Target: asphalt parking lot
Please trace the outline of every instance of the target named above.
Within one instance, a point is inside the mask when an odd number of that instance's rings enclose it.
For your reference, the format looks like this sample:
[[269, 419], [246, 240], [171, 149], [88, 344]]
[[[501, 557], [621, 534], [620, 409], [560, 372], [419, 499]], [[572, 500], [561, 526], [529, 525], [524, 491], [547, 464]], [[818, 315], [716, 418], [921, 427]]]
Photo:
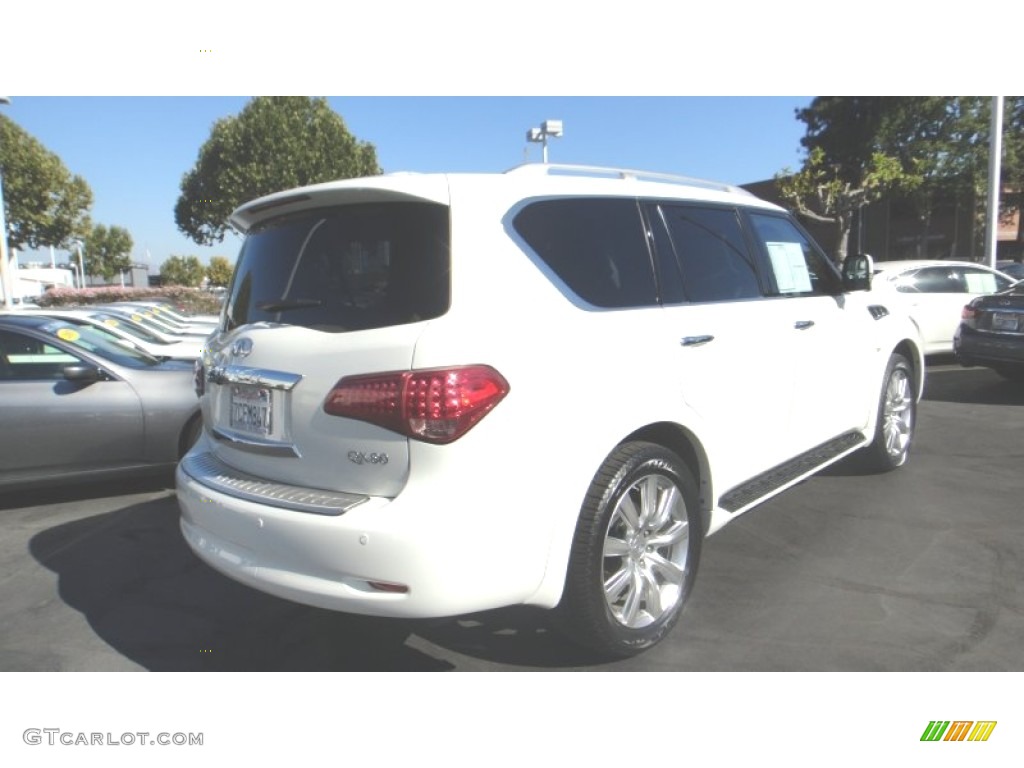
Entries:
[[198, 562], [181, 539], [171, 479], [0, 496], [0, 671], [122, 670], [180, 670], [469, 671], [497, 670], [910, 671], [1024, 671], [1024, 579], [1023, 474], [1024, 391], [987, 371], [940, 363], [931, 367], [914, 453], [907, 467], [885, 476], [863, 476], [841, 465], [745, 515], [706, 542], [694, 596], [679, 625], [665, 643], [638, 658], [608, 663], [589, 657], [550, 632], [542, 612], [518, 608], [438, 622], [403, 622], [347, 616], [288, 603], [238, 585]]

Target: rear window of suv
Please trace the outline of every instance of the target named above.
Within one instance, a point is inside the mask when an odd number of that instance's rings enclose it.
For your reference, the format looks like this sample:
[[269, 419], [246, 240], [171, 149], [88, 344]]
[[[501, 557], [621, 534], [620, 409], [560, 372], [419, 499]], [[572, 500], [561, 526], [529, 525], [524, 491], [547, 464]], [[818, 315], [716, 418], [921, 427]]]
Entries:
[[447, 206], [430, 203], [383, 203], [330, 207], [272, 219], [250, 231], [241, 251], [228, 299], [227, 316], [228, 328], [256, 322], [287, 323], [329, 332], [344, 332], [405, 324], [435, 318], [447, 312], [450, 298], [449, 216]]
[[657, 303], [657, 294], [651, 257], [636, 200], [588, 198], [544, 200], [530, 204], [517, 214], [513, 223], [516, 230], [537, 255], [572, 292], [594, 306], [604, 308], [650, 307]]

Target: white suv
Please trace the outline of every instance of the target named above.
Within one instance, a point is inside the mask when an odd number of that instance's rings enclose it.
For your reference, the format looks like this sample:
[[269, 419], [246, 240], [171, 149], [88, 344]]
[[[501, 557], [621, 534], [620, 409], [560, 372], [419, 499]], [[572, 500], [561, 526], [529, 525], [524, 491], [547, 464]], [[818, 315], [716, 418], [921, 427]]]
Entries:
[[641, 172], [530, 164], [499, 174], [394, 174], [328, 183], [263, 197], [236, 210], [231, 223], [246, 234], [218, 332], [209, 340], [196, 372], [205, 432], [177, 470], [183, 534], [196, 553], [216, 569], [257, 589], [313, 606], [379, 616], [441, 618], [521, 603], [552, 609], [572, 638], [607, 654], [630, 655], [657, 643], [676, 622], [693, 585], [704, 536], [812, 473], [858, 450], [882, 471], [903, 464], [910, 446], [924, 373], [919, 340], [907, 318], [879, 304], [867, 289], [871, 265], [859, 262], [859, 276], [842, 277], [787, 212], [732, 186]]

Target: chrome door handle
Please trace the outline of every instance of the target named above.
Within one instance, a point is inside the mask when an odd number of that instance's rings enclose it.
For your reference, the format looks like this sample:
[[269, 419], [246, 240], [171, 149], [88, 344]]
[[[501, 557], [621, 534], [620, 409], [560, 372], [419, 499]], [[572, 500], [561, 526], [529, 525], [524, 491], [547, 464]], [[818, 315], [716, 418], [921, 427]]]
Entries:
[[794, 328], [798, 330], [805, 330], [810, 328], [815, 325], [814, 321], [808, 320], [801, 321], [796, 321], [794, 324]]
[[714, 340], [714, 335], [697, 335], [695, 336], [686, 336], [681, 339], [680, 344], [685, 347], [694, 346], [698, 346], [706, 344]]

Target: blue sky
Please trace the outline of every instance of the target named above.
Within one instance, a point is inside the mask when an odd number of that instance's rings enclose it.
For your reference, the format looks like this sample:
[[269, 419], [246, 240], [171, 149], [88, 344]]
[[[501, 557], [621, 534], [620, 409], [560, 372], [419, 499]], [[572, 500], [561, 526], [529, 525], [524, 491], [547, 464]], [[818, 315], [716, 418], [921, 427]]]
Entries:
[[[799, 142], [804, 130], [793, 111], [810, 103], [810, 97], [377, 97], [329, 97], [329, 103], [358, 138], [374, 143], [384, 171], [500, 171], [526, 161], [540, 162], [541, 146], [526, 142], [526, 131], [547, 119], [562, 119], [565, 135], [548, 143], [551, 162], [594, 164], [653, 170], [740, 183], [766, 179], [784, 167], [800, 164]], [[198, 246], [178, 231], [172, 216], [182, 177], [192, 166], [216, 119], [239, 113], [248, 97], [13, 97], [3, 112], [57, 155], [71, 171], [84, 177], [94, 192], [92, 216], [96, 223], [126, 227], [135, 241], [133, 260], [150, 263], [153, 273], [168, 255], [226, 256], [233, 261], [239, 242], [233, 235], [217, 246]], [[22, 262], [39, 257], [23, 254]]]

